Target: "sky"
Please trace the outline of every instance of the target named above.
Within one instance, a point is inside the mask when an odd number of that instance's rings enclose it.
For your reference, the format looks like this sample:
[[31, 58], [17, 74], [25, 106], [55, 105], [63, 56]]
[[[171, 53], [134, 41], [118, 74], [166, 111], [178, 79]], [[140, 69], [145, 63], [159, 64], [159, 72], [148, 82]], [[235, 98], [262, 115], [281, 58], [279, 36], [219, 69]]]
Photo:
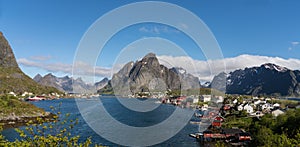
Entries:
[[[191, 0], [184, 1], [174, 0], [161, 2], [169, 3], [173, 6], [178, 5], [177, 9], [189, 11], [191, 15], [184, 15], [178, 10], [162, 21], [177, 21], [181, 23], [173, 26], [157, 22], [140, 22], [121, 28], [111, 36], [103, 47], [98, 46], [94, 48], [90, 46], [84, 50], [91, 58], [95, 56], [94, 70], [85, 69], [90, 73], [94, 73], [97, 81], [104, 77], [109, 77], [126, 63], [140, 59], [149, 52], [155, 52], [160, 62], [168, 67], [179, 66], [196, 76], [202, 81], [210, 81], [215, 74], [224, 71], [228, 72], [238, 69], [259, 65], [270, 62], [296, 70], [300, 70], [300, 1], [295, 0]], [[78, 55], [81, 42], [88, 32], [97, 21], [107, 21], [101, 18], [116, 13], [117, 8], [143, 1], [128, 0], [124, 1], [74, 0], [46, 0], [42, 1], [36, 0], [0, 0], [0, 30], [6, 37], [10, 44], [21, 69], [32, 78], [37, 74], [45, 75], [50, 72], [57, 76], [72, 76], [73, 64]], [[161, 17], [167, 15], [168, 7], [163, 12], [156, 8], [152, 11], [137, 9], [137, 13], [129, 9], [128, 12], [116, 15], [116, 18], [109, 17], [113, 20], [101, 29], [93, 38], [95, 42], [99, 41], [105, 34], [124, 22], [147, 15]], [[195, 26], [193, 15], [201, 20], [213, 35], [219, 46], [221, 53], [218, 58], [211, 58], [207, 56], [203, 46], [199, 46], [192, 36], [184, 31], [199, 32], [199, 36], [207, 34], [201, 32], [201, 26]], [[208, 37], [201, 38], [204, 45]], [[88, 65], [82, 64], [83, 66], [88, 67]], [[97, 50], [101, 50], [98, 55]]]

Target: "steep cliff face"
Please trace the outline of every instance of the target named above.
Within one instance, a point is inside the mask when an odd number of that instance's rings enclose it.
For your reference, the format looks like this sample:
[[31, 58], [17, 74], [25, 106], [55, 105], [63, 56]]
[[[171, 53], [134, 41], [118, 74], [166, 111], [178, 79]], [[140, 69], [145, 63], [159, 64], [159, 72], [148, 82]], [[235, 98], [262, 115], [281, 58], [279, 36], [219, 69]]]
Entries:
[[102, 88], [108, 84], [109, 79], [107, 78], [103, 78], [101, 81], [97, 82], [94, 84], [97, 90], [101, 89]]
[[[300, 96], [300, 71], [296, 70], [295, 71], [270, 63], [261, 65], [260, 67], [254, 67], [237, 70], [230, 73], [225, 76], [221, 76], [225, 74], [217, 75], [211, 83], [221, 83], [220, 80], [226, 79], [226, 89], [226, 93], [233, 94], [237, 94], [260, 95], [271, 95], [294, 96]], [[223, 86], [217, 87], [221, 90], [225, 90], [225, 87], [223, 83]]]
[[35, 94], [46, 93], [59, 92], [57, 89], [40, 85], [37, 83], [32, 79], [23, 73], [18, 66], [13, 51], [8, 42], [4, 36], [0, 31], [0, 93], [7, 93], [12, 91], [18, 94], [25, 92], [25, 91], [30, 92], [37, 93]]
[[[181, 72], [185, 69], [179, 68], [174, 68], [170, 69], [160, 64], [155, 54], [149, 52], [142, 60], [135, 62], [130, 62], [125, 65], [120, 71], [113, 75], [112, 79], [109, 83], [104, 89], [113, 89], [116, 95], [128, 95], [137, 93], [142, 92], [163, 92], [169, 90], [178, 90], [185, 89], [183, 90], [194, 88], [199, 88], [200, 86], [198, 78], [191, 76], [193, 75]], [[101, 89], [100, 92], [101, 94]]]
[[[129, 75], [130, 81], [130, 88], [131, 92], [135, 93], [140, 91], [145, 92], [160, 90], [174, 89], [178, 90], [181, 88], [180, 79], [179, 75], [174, 72], [174, 71], [169, 69], [164, 66], [159, 64], [158, 60], [155, 55], [156, 54], [150, 53], [149, 52], [142, 60], [135, 63], [130, 71]], [[162, 87], [162, 83], [165, 83], [165, 87]], [[159, 89], [162, 88], [164, 89]]]
[[14, 55], [12, 50], [8, 42], [4, 36], [2, 32], [0, 32], [0, 58], [1, 56], [0, 61], [0, 67], [9, 67], [19, 69], [19, 68]]

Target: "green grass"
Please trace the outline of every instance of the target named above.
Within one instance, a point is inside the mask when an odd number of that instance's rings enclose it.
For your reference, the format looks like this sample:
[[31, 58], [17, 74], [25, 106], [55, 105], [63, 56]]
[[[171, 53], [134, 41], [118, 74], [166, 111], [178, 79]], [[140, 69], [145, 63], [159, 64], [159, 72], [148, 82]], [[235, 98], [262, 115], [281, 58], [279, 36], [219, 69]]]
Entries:
[[11, 92], [11, 91], [16, 93], [17, 94], [21, 95], [22, 93], [26, 91], [28, 92], [32, 92], [36, 94], [41, 94], [46, 93], [44, 94], [55, 93], [63, 93], [61, 92], [55, 88], [51, 87], [43, 86], [37, 83], [29, 77], [22, 72], [19, 68], [13, 67], [0, 67], [0, 93], [5, 94]]
[[45, 113], [43, 109], [37, 107], [32, 104], [18, 100], [18, 99], [12, 96], [5, 95], [1, 95], [3, 96], [0, 96], [0, 120], [4, 119], [8, 117], [14, 116], [23, 117], [32, 117], [40, 115], [44, 113]]

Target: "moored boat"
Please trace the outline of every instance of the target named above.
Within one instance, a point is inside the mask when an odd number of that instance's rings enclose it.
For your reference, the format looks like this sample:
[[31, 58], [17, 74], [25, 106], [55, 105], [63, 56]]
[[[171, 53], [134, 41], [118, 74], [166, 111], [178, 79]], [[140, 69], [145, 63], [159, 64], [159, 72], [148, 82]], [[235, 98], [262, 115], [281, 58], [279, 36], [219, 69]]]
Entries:
[[35, 101], [46, 100], [46, 97], [42, 96], [36, 96], [32, 97], [29, 97], [24, 100], [28, 101]]

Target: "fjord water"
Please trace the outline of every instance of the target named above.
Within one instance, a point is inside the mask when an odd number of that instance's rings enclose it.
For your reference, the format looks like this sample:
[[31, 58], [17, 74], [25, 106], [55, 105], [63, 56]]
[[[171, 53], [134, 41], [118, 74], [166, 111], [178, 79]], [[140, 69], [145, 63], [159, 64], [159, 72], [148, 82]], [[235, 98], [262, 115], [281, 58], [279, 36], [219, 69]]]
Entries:
[[[144, 127], [154, 125], [163, 121], [169, 117], [175, 109], [175, 106], [162, 104], [154, 110], [150, 112], [137, 112], [129, 110], [120, 104], [118, 100], [114, 97], [102, 97], [101, 100], [106, 109], [114, 118], [120, 122], [131, 126], [140, 127]], [[83, 140], [91, 136], [94, 143], [111, 146], [118, 146], [118, 145], [108, 141], [103, 138], [93, 131], [84, 120], [81, 115], [77, 107], [75, 99], [58, 99], [60, 100], [45, 101], [31, 102], [35, 105], [46, 110], [51, 112], [50, 107], [51, 106], [61, 109], [59, 111], [63, 114], [71, 114], [69, 119], [74, 119], [78, 118], [78, 124], [73, 128], [71, 133], [75, 136], [76, 135], [81, 135], [80, 141], [85, 141]], [[154, 146], [187, 146], [191, 147], [200, 145], [194, 138], [189, 137], [189, 134], [197, 132], [198, 128], [198, 125], [190, 124], [188, 123], [180, 132], [168, 140]], [[15, 140], [18, 135], [13, 129], [5, 129], [2, 133], [6, 138], [11, 141]], [[82, 100], [91, 101], [94, 99], [80, 99]], [[125, 99], [129, 101], [133, 99], [131, 99]], [[138, 135], [136, 139], [140, 139]], [[152, 102], [155, 102], [154, 98]], [[102, 121], [108, 121], [107, 119]], [[113, 133], [112, 131], [108, 133]], [[61, 106], [59, 106], [61, 102]], [[158, 134], [161, 132], [157, 132]]]

